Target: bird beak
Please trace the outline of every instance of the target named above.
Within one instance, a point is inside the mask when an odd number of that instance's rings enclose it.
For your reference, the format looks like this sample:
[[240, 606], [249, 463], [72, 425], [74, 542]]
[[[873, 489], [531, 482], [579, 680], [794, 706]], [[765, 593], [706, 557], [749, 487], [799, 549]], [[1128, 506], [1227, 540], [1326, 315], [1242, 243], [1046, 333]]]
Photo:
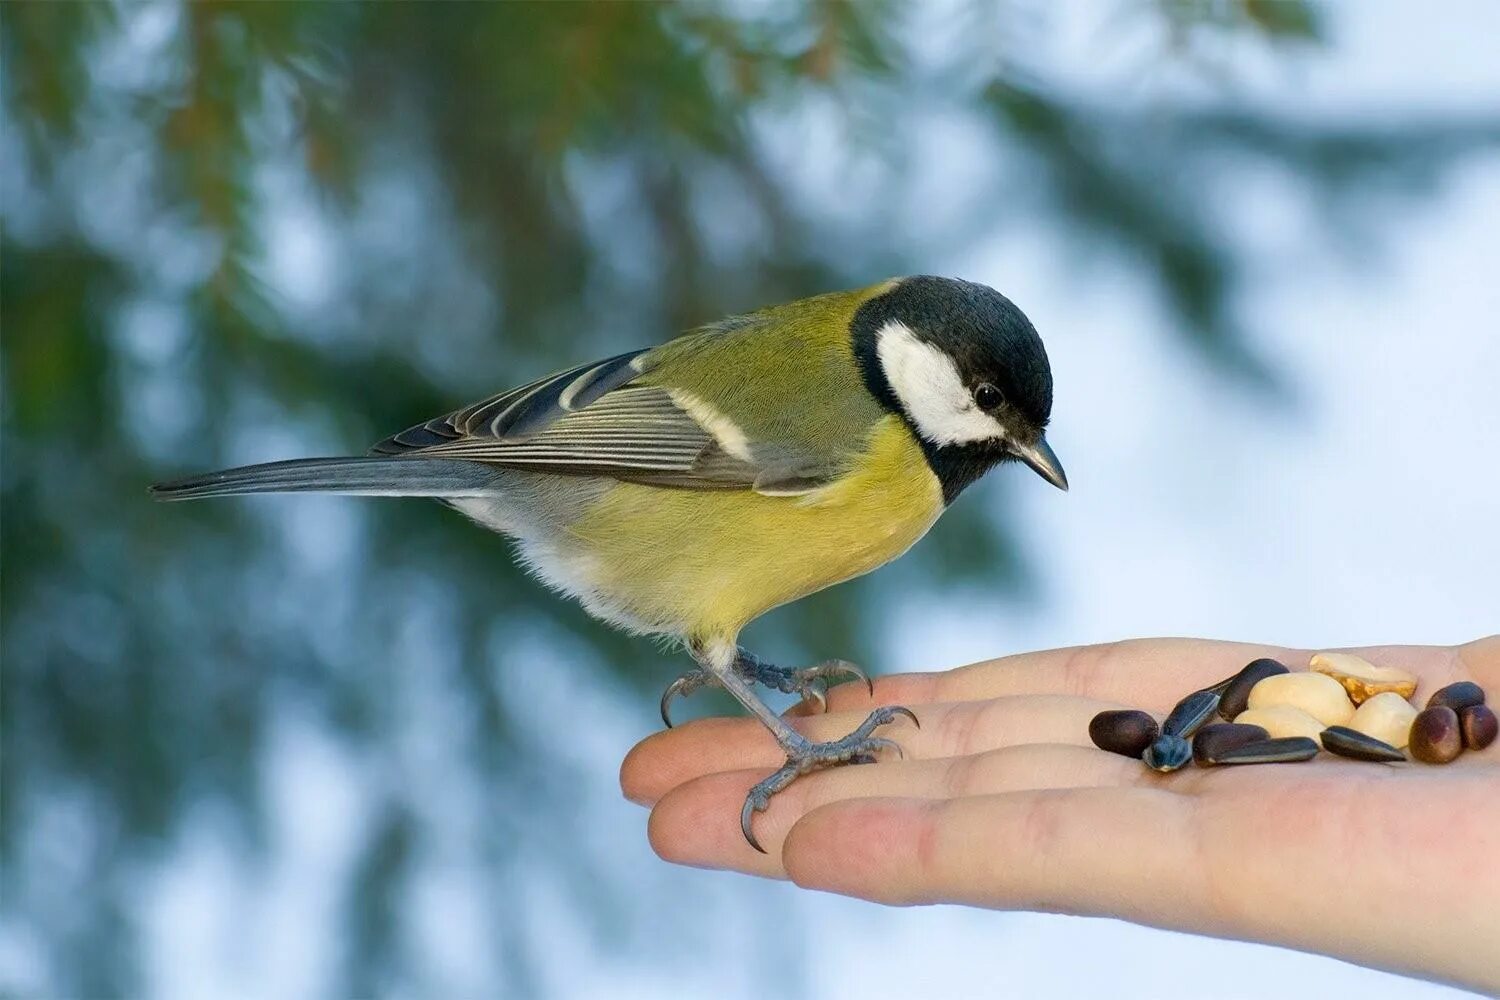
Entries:
[[1067, 478], [1058, 458], [1044, 437], [1039, 436], [1033, 445], [1012, 444], [1011, 449], [1013, 453], [1050, 484], [1064, 491], [1068, 490]]

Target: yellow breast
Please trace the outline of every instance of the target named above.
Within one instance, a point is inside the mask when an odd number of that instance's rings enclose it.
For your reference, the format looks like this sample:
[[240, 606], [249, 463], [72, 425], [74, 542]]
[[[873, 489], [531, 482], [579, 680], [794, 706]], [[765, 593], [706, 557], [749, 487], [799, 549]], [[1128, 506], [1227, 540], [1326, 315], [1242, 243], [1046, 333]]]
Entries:
[[746, 490], [701, 491], [623, 484], [613, 487], [570, 528], [568, 545], [580, 565], [586, 565], [591, 600], [586, 601], [596, 612], [643, 630], [673, 632], [692, 638], [732, 638], [745, 624], [772, 608], [869, 571], [902, 554], [931, 527], [943, 510], [942, 489], [907, 427], [893, 414], [876, 423], [867, 447], [850, 472], [829, 485], [802, 496], [765, 496]]

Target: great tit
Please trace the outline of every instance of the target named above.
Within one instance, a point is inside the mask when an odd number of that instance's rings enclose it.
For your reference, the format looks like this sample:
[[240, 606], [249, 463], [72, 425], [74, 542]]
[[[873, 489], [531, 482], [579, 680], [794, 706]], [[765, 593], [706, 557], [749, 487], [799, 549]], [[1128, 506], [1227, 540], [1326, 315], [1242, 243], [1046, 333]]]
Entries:
[[750, 791], [740, 817], [746, 838], [757, 849], [751, 818], [799, 775], [821, 767], [872, 760], [880, 749], [899, 748], [873, 731], [901, 715], [917, 721], [905, 707], [881, 707], [845, 739], [814, 744], [793, 729], [755, 693], [756, 682], [821, 703], [820, 683], [860, 671], [840, 660], [795, 670], [764, 663], [736, 645], [741, 628], [768, 610], [877, 568], [913, 546], [964, 489], [998, 463], [1019, 459], [1056, 487], [1067, 489], [1065, 473], [1043, 435], [1052, 407], [1052, 375], [1043, 344], [1028, 318], [1007, 298], [981, 283], [918, 275], [777, 306], [710, 324], [663, 344], [562, 371], [404, 430], [359, 457], [301, 459], [231, 469], [155, 486], [152, 493], [164, 500], [292, 491], [435, 498], [515, 541], [519, 559], [547, 585], [580, 601], [593, 615], [632, 632], [677, 637], [698, 665], [669, 686], [661, 701], [664, 722], [671, 698], [707, 684], [722, 685], [769, 728], [787, 755], [786, 764]]

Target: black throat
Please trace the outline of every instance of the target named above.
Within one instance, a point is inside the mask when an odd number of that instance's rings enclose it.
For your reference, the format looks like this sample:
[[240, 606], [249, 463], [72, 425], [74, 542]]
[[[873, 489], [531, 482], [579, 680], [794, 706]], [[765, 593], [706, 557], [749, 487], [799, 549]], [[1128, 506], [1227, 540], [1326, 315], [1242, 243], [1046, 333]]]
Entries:
[[930, 445], [917, 436], [927, 462], [942, 486], [945, 505], [951, 505], [961, 491], [982, 477], [996, 465], [1010, 457], [1007, 453], [991, 445], [971, 445], [936, 447]]

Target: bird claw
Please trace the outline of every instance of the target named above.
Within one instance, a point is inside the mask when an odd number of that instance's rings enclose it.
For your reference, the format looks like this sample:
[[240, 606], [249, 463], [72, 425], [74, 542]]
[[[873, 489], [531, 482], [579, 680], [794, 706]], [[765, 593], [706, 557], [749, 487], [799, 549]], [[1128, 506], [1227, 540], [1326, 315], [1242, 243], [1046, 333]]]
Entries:
[[742, 807], [741, 818], [742, 832], [750, 846], [760, 853], [766, 853], [754, 836], [752, 822], [754, 814], [766, 810], [773, 796], [788, 786], [798, 777], [811, 771], [849, 764], [873, 764], [881, 750], [893, 750], [904, 759], [902, 748], [893, 740], [872, 735], [875, 729], [902, 716], [921, 727], [914, 713], [902, 706], [884, 706], [875, 710], [853, 731], [842, 739], [821, 743], [802, 741], [787, 747], [787, 760], [780, 768], [751, 788]]
[[[851, 662], [840, 659], [831, 659], [809, 667], [785, 670], [781, 668], [768, 668], [781, 674], [779, 682], [764, 682], [790, 693], [799, 693], [806, 699], [809, 692], [824, 693], [816, 684], [821, 680], [826, 687], [829, 683], [837, 683], [850, 679], [857, 679], [864, 682], [870, 695], [874, 694], [872, 681], [863, 670]], [[826, 699], [819, 697], [819, 702], [826, 708]]]
[[670, 683], [660, 698], [660, 714], [666, 728], [674, 728], [670, 715], [670, 705], [673, 699], [679, 696], [686, 696], [704, 685], [718, 682], [708, 673], [700, 669], [695, 669], [680, 676]]
[[[867, 674], [854, 664], [840, 659], [831, 659], [809, 667], [785, 668], [764, 663], [747, 654], [743, 654], [735, 665], [736, 671], [747, 680], [790, 694], [799, 695], [801, 705], [813, 705], [819, 713], [827, 712], [826, 684], [837, 680], [858, 679], [864, 682], [873, 697], [873, 683]], [[660, 701], [661, 718], [667, 728], [673, 727], [669, 706], [675, 698], [688, 695], [705, 686], [716, 686], [719, 682], [712, 674], [700, 668], [692, 670], [675, 679], [665, 690]]]
[[881, 749], [894, 751], [898, 760], [904, 760], [904, 750], [896, 741], [884, 738], [871, 738], [868, 742], [872, 752], [857, 755], [872, 762], [875, 756], [874, 752]]
[[919, 719], [911, 710], [901, 706], [887, 706], [888, 710], [894, 715], [900, 715], [905, 717], [911, 721], [916, 728], [920, 729], [921, 725]]
[[814, 686], [809, 685], [806, 689], [801, 692], [801, 700], [787, 712], [794, 711], [808, 705], [816, 706], [816, 714], [825, 714], [828, 708], [826, 696], [822, 690]]
[[797, 668], [784, 668], [752, 661], [743, 673], [747, 678], [785, 693], [798, 695], [803, 705], [814, 704], [820, 713], [827, 711], [826, 687], [830, 684], [853, 678], [864, 681], [869, 692], [873, 697], [873, 682], [859, 667], [845, 660], [832, 659], [809, 667]]
[[[741, 817], [742, 832], [750, 846], [759, 853], [767, 854], [754, 835], [752, 821], [754, 813], [764, 811], [768, 806], [772, 792], [764, 791], [762, 787], [766, 781], [756, 785], [747, 796], [742, 808]], [[778, 778], [794, 766], [789, 763], [773, 774], [766, 782]], [[794, 769], [781, 788], [797, 775]]]

